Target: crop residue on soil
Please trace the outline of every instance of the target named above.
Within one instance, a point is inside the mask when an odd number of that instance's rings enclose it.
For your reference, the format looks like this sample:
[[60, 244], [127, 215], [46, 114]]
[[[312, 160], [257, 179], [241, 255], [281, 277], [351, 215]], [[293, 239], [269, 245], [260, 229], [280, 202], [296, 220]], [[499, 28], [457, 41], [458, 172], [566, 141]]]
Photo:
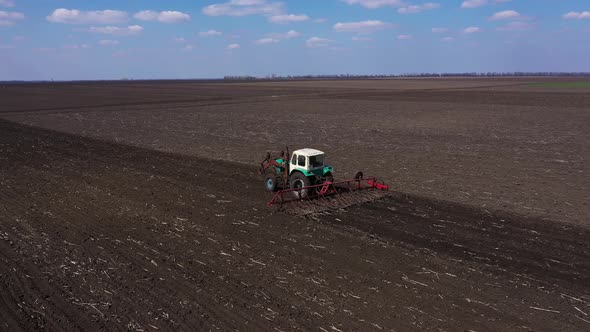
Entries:
[[[79, 100], [55, 98], [73, 87], [65, 84], [9, 87], [0, 127], [0, 330], [267, 330], [374, 331], [389, 330], [587, 330], [590, 326], [590, 231], [584, 221], [588, 214], [584, 164], [576, 156], [587, 160], [587, 134], [580, 131], [587, 115], [581, 111], [588, 97], [574, 92], [552, 94], [530, 91], [506, 92], [503, 81], [488, 93], [457, 91], [412, 92], [361, 90], [346, 87], [313, 89], [306, 83], [299, 86], [247, 85], [226, 90], [224, 85], [177, 83], [185, 89], [159, 82], [113, 85], [110, 91], [130, 89], [126, 100], [109, 99], [103, 85], [77, 86]], [[315, 145], [322, 139], [332, 162], [343, 177], [365, 165], [371, 173], [385, 177], [394, 190], [391, 196], [366, 204], [303, 218], [276, 211], [264, 205], [269, 199], [250, 159], [263, 155], [267, 145], [278, 145], [282, 137]], [[271, 124], [299, 123], [283, 114], [297, 108], [319, 126], [282, 136]], [[383, 120], [378, 123], [353, 115], [362, 110]], [[321, 136], [323, 132], [348, 144], [341, 147]], [[253, 142], [248, 148], [233, 136]], [[221, 120], [232, 113], [233, 125]], [[483, 83], [468, 82], [473, 90]], [[268, 110], [274, 117], [259, 117]], [[253, 123], [264, 123], [264, 131]]]

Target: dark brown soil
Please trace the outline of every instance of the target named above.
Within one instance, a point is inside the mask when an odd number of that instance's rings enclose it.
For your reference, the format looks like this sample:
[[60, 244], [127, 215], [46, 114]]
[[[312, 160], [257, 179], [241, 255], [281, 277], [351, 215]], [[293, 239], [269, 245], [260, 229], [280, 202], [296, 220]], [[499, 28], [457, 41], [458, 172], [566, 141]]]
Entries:
[[[586, 95], [577, 94], [560, 115], [552, 115], [550, 106], [514, 109], [515, 103], [501, 102], [492, 116], [484, 103], [453, 101], [402, 101], [385, 98], [390, 92], [359, 98], [333, 91], [303, 91], [290, 87], [288, 100], [270, 103], [272, 90], [221, 99], [214, 103], [234, 103], [205, 106], [176, 95], [164, 103], [153, 95], [151, 104], [136, 101], [76, 98], [66, 106], [48, 91], [49, 103], [23, 105], [14, 100], [0, 109], [10, 121], [0, 120], [0, 330], [318, 330], [322, 331], [413, 330], [485, 331], [526, 330], [586, 331], [590, 328], [590, 255], [586, 180], [587, 133], [568, 140], [562, 134], [581, 130]], [[290, 122], [286, 114], [307, 103], [309, 109], [300, 110], [309, 120], [318, 108], [301, 95], [326, 94], [313, 102], [331, 106], [326, 112], [340, 126], [356, 124], [353, 129], [372, 142], [382, 141], [377, 154], [361, 152], [350, 155], [340, 146], [331, 161], [347, 175], [364, 162], [371, 171], [395, 182], [393, 196], [368, 204], [314, 217], [300, 218], [264, 206], [268, 198], [251, 160], [262, 145], [280, 142], [273, 128], [248, 135], [252, 122]], [[392, 121], [371, 128], [370, 121], [349, 118], [361, 102], [370, 103], [382, 115], [405, 102], [409, 109], [394, 112], [401, 124]], [[478, 198], [461, 200], [456, 187], [473, 196], [506, 192], [506, 199], [527, 197], [535, 212]], [[317, 130], [328, 130], [358, 152], [363, 145], [340, 129], [326, 125], [327, 118], [315, 115]], [[242, 106], [241, 121], [231, 134], [223, 130], [222, 116], [212, 111], [224, 109], [234, 112]], [[564, 218], [541, 206], [552, 199], [569, 202]], [[395, 140], [407, 145], [394, 151], [401, 160], [394, 163], [382, 152], [393, 147], [386, 135], [396, 132]], [[554, 125], [543, 150], [527, 151], [551, 121]], [[547, 192], [552, 183], [534, 183], [535, 178], [547, 181], [546, 171], [572, 184]], [[579, 156], [579, 164], [544, 161], [560, 145], [563, 160]], [[505, 133], [500, 142], [475, 133], [490, 126], [495, 133]], [[517, 134], [515, 119], [526, 119], [530, 125]], [[186, 126], [196, 119], [202, 123], [193, 137]], [[417, 167], [419, 154], [429, 154], [430, 165]], [[229, 161], [213, 160], [213, 151], [230, 154]], [[439, 117], [429, 108], [437, 102], [448, 118]], [[101, 85], [80, 89], [99, 97]], [[473, 116], [466, 115], [466, 106], [481, 105]], [[465, 152], [457, 159], [445, 160], [455, 151]], [[496, 174], [495, 181], [483, 182], [485, 174]], [[292, 142], [305, 132], [286, 135]], [[430, 182], [437, 165], [441, 176]], [[269, 117], [254, 116], [270, 109]], [[480, 126], [476, 120], [486, 119], [488, 125]], [[449, 150], [435, 151], [439, 143]], [[454, 172], [457, 165], [472, 165]], [[519, 163], [505, 164], [513, 156]], [[450, 123], [463, 120], [462, 125], [454, 127]], [[533, 93], [529, 99], [546, 98]], [[105, 107], [119, 103], [129, 106]]]
[[286, 144], [293, 148], [309, 146], [326, 151], [340, 178], [352, 177], [359, 169], [369, 175], [378, 175], [399, 191], [437, 199], [450, 200], [488, 209], [512, 211], [522, 215], [581, 224], [590, 222], [590, 168], [587, 161], [590, 157], [590, 94], [557, 90], [550, 92], [529, 91], [525, 79], [451, 80], [422, 80], [277, 82], [238, 84], [216, 84], [192, 82], [157, 82], [49, 84], [7, 86], [0, 90], [0, 117], [29, 125], [151, 149], [207, 159], [223, 160], [255, 165], [260, 162], [266, 151], [282, 149]]

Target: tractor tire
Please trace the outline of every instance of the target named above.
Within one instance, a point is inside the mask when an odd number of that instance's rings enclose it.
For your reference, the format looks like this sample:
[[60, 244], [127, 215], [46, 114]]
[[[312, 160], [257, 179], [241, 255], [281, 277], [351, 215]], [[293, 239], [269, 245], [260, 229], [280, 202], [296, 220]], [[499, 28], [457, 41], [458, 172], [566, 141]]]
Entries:
[[364, 179], [363, 178], [364, 175], [363, 172], [360, 171], [358, 172], [357, 172], [354, 178], [356, 180]]
[[333, 173], [328, 172], [330, 173], [326, 173], [325, 177], [325, 181], [328, 181], [333, 183], [334, 182], [334, 178], [332, 174]]
[[[295, 189], [310, 186], [311, 184], [311, 180], [303, 174], [299, 172], [295, 172], [297, 173], [292, 174], [290, 178], [290, 187], [291, 189]], [[296, 197], [299, 198], [305, 198], [309, 196], [309, 189], [302, 189], [304, 190], [295, 191], [293, 192]]]
[[265, 186], [267, 190], [271, 192], [275, 192], [277, 190], [277, 186], [278, 178], [274, 175], [273, 175], [270, 174], [265, 177]]

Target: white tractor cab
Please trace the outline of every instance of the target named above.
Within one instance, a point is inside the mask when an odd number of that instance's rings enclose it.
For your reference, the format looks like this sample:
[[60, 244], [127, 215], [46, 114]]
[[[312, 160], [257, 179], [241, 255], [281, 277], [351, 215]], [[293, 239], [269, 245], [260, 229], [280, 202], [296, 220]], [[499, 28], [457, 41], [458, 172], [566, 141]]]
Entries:
[[[290, 170], [289, 174], [292, 175], [298, 171], [307, 177], [315, 177], [326, 178], [331, 181], [333, 180], [332, 175], [333, 169], [330, 165], [325, 165], [325, 161], [326, 157], [324, 152], [315, 149], [307, 148], [296, 150], [292, 153], [292, 155], [290, 162]], [[319, 181], [312, 181], [312, 183], [316, 183]]]
[[299, 188], [322, 183], [328, 181], [333, 182], [333, 167], [324, 164], [326, 158], [325, 153], [319, 150], [309, 148], [305, 148], [293, 151], [290, 161], [289, 168], [289, 184], [290, 188]]

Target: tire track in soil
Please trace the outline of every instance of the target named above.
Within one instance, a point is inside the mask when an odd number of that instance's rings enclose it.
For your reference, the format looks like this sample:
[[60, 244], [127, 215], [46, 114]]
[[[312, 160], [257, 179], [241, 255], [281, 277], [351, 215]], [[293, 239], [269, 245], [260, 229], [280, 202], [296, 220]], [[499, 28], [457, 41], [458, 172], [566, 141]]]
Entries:
[[3, 290], [1, 300], [2, 329], [148, 329], [181, 329], [328, 330], [525, 329], [565, 328], [572, 331], [587, 328], [582, 312], [590, 312], [588, 229], [543, 222], [441, 202], [405, 196], [314, 218], [296, 218], [264, 209], [265, 195], [253, 170], [246, 166], [184, 157], [98, 141], [0, 121], [0, 219], [0, 280]]

